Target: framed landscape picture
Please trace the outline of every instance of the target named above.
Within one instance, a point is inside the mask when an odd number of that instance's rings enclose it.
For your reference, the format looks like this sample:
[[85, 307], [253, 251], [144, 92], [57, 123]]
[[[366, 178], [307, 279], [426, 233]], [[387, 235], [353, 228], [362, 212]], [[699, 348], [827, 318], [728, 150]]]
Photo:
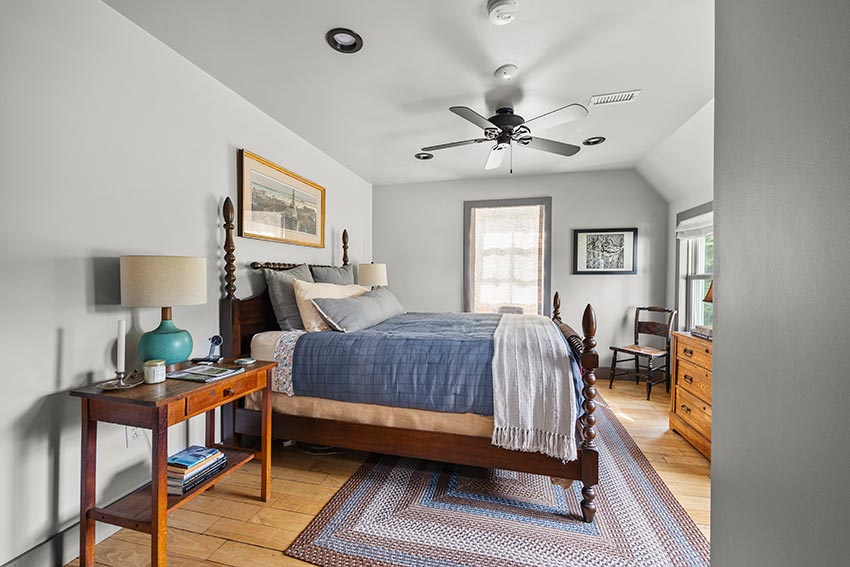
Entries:
[[600, 229], [592, 230], [574, 229], [573, 234], [573, 274], [636, 274], [637, 238], [637, 228], [622, 228], [620, 229]]
[[325, 201], [325, 188], [246, 150], [240, 150], [239, 161], [240, 167], [239, 236], [306, 246], [324, 247]]

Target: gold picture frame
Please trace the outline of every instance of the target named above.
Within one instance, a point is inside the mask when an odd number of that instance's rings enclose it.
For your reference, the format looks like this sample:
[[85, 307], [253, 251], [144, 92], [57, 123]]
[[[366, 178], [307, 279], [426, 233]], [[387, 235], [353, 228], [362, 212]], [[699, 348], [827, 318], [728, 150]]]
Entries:
[[324, 248], [325, 218], [325, 188], [243, 148], [239, 153], [240, 177], [239, 200], [239, 236], [257, 239], [311, 247]]

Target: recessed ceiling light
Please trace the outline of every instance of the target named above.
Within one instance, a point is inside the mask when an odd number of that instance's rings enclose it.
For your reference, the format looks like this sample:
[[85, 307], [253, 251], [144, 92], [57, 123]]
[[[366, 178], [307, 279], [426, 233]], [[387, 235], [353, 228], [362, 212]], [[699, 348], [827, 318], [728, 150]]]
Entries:
[[326, 33], [325, 37], [328, 44], [335, 50], [342, 53], [354, 53], [360, 50], [363, 46], [363, 41], [360, 35], [353, 31], [347, 28], [334, 28]]
[[586, 146], [591, 146], [598, 145], [606, 141], [606, 138], [601, 136], [593, 136], [595, 137], [590, 137], [584, 140], [582, 144]]
[[427, 152], [419, 152], [414, 155], [415, 159], [424, 160], [429, 160], [433, 158], [434, 154]]

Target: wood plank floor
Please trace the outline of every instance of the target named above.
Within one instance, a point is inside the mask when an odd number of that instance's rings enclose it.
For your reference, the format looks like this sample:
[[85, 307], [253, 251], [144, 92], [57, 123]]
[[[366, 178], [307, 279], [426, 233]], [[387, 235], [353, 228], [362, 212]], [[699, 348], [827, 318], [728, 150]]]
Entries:
[[[212, 489], [168, 516], [168, 566], [173, 567], [223, 566], [240, 567], [286, 567], [307, 565], [282, 553], [341, 486], [359, 467], [367, 455], [352, 452], [330, 456], [314, 456], [275, 444], [272, 471], [272, 499], [266, 503], [258, 502], [259, 465], [252, 462], [220, 482]], [[628, 381], [618, 381], [610, 391], [600, 379], [600, 393], [633, 437], [679, 501], [705, 533], [709, 537], [710, 495], [709, 462], [678, 435], [668, 429], [669, 397], [661, 386], [654, 388], [651, 402], [645, 401], [645, 388]], [[150, 563], [150, 536], [124, 529], [96, 546], [96, 565], [103, 567], [148, 567]], [[67, 565], [77, 567], [77, 559]]]

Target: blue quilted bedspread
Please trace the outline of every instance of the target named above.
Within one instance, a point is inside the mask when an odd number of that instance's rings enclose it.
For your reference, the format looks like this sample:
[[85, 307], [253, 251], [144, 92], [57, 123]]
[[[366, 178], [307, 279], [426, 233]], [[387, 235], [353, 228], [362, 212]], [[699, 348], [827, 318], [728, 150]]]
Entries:
[[[493, 415], [492, 359], [494, 350], [493, 337], [501, 316], [496, 314], [447, 313], [406, 313], [364, 330], [346, 333], [332, 332], [308, 333], [299, 338], [295, 348], [292, 375], [295, 394], [341, 401], [448, 412]], [[570, 352], [573, 376], [580, 397], [580, 374]]]

